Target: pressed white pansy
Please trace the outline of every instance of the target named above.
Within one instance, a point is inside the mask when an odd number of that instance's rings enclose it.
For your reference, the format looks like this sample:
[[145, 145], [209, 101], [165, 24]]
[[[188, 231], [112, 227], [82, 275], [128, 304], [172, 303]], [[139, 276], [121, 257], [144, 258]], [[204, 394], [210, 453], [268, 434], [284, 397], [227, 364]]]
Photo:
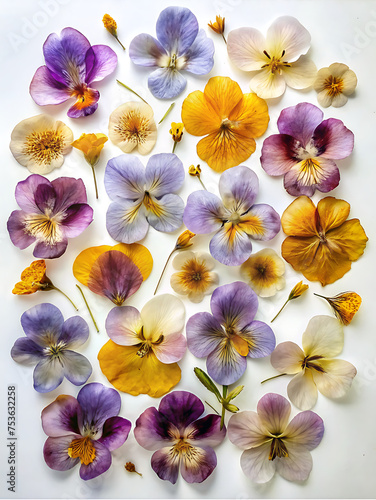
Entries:
[[305, 55], [309, 49], [311, 38], [309, 33], [296, 18], [288, 16], [282, 16], [275, 20], [268, 30], [266, 38], [255, 28], [245, 27], [234, 30], [229, 33], [227, 46], [230, 59], [235, 66], [244, 71], [255, 71], [259, 72], [250, 80], [250, 88], [260, 97], [265, 99], [279, 97], [284, 93], [286, 86], [296, 89], [303, 89], [312, 85], [317, 74], [316, 65]]
[[45, 114], [41, 114], [36, 116], [23, 120], [16, 125], [12, 132], [11, 136], [10, 149], [17, 162], [28, 169], [32, 173], [44, 175], [49, 173], [56, 168], [60, 168], [64, 161], [64, 156], [72, 150], [73, 134], [70, 128], [60, 121], [56, 121], [51, 117]]
[[131, 101], [121, 105], [111, 113], [109, 121], [109, 139], [125, 153], [131, 153], [136, 147], [139, 154], [146, 155], [153, 149], [157, 139], [157, 129], [152, 108], [147, 104], [143, 102], [135, 102]]
[[285, 270], [285, 265], [283, 260], [272, 248], [265, 248], [249, 257], [240, 267], [240, 271], [243, 278], [260, 297], [270, 297], [275, 295], [277, 291], [285, 287], [285, 280], [284, 276]]
[[350, 95], [354, 92], [357, 85], [357, 79], [356, 75], [347, 65], [340, 63], [334, 63], [327, 67], [323, 68], [318, 71], [317, 77], [314, 83], [314, 88], [318, 94], [317, 98], [320, 105], [325, 108], [331, 105], [334, 107], [340, 107], [346, 104], [349, 95]]

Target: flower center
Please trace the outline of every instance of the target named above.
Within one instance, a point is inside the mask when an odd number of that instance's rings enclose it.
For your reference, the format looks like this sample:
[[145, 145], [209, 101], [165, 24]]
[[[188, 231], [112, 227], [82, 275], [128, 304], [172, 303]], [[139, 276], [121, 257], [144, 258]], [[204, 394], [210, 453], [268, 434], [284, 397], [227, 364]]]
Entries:
[[205, 292], [208, 287], [211, 283], [210, 274], [204, 262], [199, 261], [195, 257], [185, 262], [181, 269], [181, 272], [177, 273], [177, 277], [181, 286], [189, 292], [191, 291], [196, 292]]
[[61, 155], [65, 144], [65, 138], [60, 132], [53, 130], [46, 130], [42, 132], [34, 132], [26, 137], [26, 142], [23, 151], [24, 154], [30, 156], [37, 164], [48, 164], [50, 163]]
[[68, 449], [68, 453], [69, 457], [74, 458], [79, 458], [82, 464], [87, 465], [91, 464], [94, 460], [96, 456], [95, 448], [92, 440], [88, 437], [84, 437], [82, 438], [74, 439], [70, 444]]
[[138, 357], [142, 358], [152, 352], [152, 345], [158, 345], [162, 343], [165, 337], [161, 334], [157, 340], [153, 342], [153, 341], [149, 340], [145, 340], [143, 333], [143, 327], [139, 333], [139, 337], [142, 341], [136, 354]]
[[319, 182], [325, 178], [324, 173], [322, 167], [318, 161], [312, 158], [307, 158], [301, 162], [297, 179], [298, 183], [305, 186], [309, 186], [314, 184], [318, 184]]
[[89, 107], [94, 104], [98, 100], [97, 93], [94, 89], [88, 88], [86, 84], [78, 84], [71, 92], [71, 96], [76, 98], [76, 102], [74, 106], [78, 109], [83, 109]]
[[327, 92], [328, 95], [332, 97], [342, 93], [344, 87], [343, 80], [342, 78], [335, 77], [331, 75], [326, 79], [324, 83], [324, 87]]
[[323, 359], [323, 356], [317, 355], [313, 355], [315, 356], [306, 356], [303, 361], [301, 367], [302, 365], [302, 369], [313, 369], [321, 373], [325, 373], [325, 370], [319, 365], [314, 362], [321, 359]]
[[62, 240], [62, 237], [60, 229], [57, 218], [55, 217], [50, 218], [48, 214], [32, 214], [25, 217], [24, 228], [25, 232], [30, 235], [38, 239], [42, 240], [49, 245], [53, 245]]
[[143, 201], [143, 203], [147, 210], [150, 210], [156, 217], [160, 218], [165, 213], [161, 206], [153, 200], [153, 199], [148, 191], [145, 191]]
[[277, 457], [280, 458], [285, 458], [289, 456], [287, 449], [282, 439], [278, 438], [279, 437], [274, 437], [272, 441], [269, 456], [269, 460], [272, 461]]
[[282, 73], [282, 69], [287, 67], [291, 67], [291, 63], [290, 65], [287, 61], [282, 61], [282, 57], [283, 58], [285, 54], [285, 50], [283, 50], [280, 57], [270, 56], [266, 50], [263, 51], [263, 52], [270, 62], [267, 63], [262, 66], [261, 65], [261, 69], [268, 67], [271, 73], [274, 74], [278, 72], [280, 74]]
[[118, 124], [114, 127], [117, 132], [123, 140], [135, 143], [136, 144], [141, 144], [145, 143], [150, 133], [149, 128], [150, 125], [149, 120], [136, 111], [132, 110], [120, 117]]
[[44, 348], [43, 351], [47, 356], [55, 357], [59, 357], [60, 352], [64, 349], [66, 345], [65, 342], [61, 341], [56, 344], [53, 344], [49, 346]]

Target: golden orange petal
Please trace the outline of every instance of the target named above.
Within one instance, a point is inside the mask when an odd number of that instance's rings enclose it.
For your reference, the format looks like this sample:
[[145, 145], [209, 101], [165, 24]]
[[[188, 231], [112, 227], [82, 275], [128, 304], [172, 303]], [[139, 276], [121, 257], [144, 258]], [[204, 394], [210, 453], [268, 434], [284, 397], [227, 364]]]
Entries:
[[32, 282], [27, 282], [21, 281], [23, 282], [17, 282], [12, 291], [13, 294], [20, 295], [25, 295], [32, 294], [38, 291], [39, 287], [32, 284]]
[[349, 215], [350, 209], [350, 204], [343, 200], [332, 197], [326, 197], [318, 202], [317, 207], [318, 214], [320, 219], [320, 224], [322, 229], [325, 233], [331, 229], [340, 226], [346, 220]]
[[238, 104], [233, 109], [228, 117], [229, 120], [233, 122], [238, 122], [238, 126], [236, 129], [237, 133], [250, 137], [257, 138], [264, 134], [268, 126], [269, 120], [268, 106], [265, 100], [252, 93], [245, 94]]
[[298, 237], [288, 236], [282, 244], [281, 249], [282, 257], [297, 271], [302, 273], [308, 279], [312, 281], [317, 281], [316, 256], [320, 245], [320, 241], [318, 237]]
[[249, 352], [249, 346], [248, 342], [239, 336], [235, 335], [231, 337], [231, 342], [236, 351], [242, 356], [247, 356]]
[[352, 219], [343, 223], [342, 225], [331, 230], [326, 233], [327, 244], [333, 256], [338, 254], [338, 259], [342, 256], [352, 261], [356, 260], [363, 254], [368, 238], [365, 233], [365, 232], [358, 219]]
[[88, 281], [90, 276], [91, 269], [94, 263], [101, 254], [107, 251], [112, 249], [114, 247], [107, 245], [101, 245], [103, 246], [90, 247], [82, 251], [76, 258], [73, 264], [73, 273], [76, 279], [81, 283], [86, 286], [88, 285]]
[[129, 257], [132, 261], [139, 269], [142, 275], [144, 280], [149, 276], [152, 270], [153, 266], [153, 259], [151, 254], [149, 250], [143, 245], [137, 243], [129, 244], [120, 243], [116, 245], [111, 249], [120, 251]]
[[189, 134], [196, 136], [200, 136], [215, 132], [220, 128], [221, 123], [221, 119], [205, 98], [203, 92], [199, 91], [191, 92], [184, 101], [182, 107], [182, 114], [181, 114], [184, 127]]
[[21, 280], [24, 281], [29, 281], [40, 282], [43, 277], [44, 277], [46, 270], [46, 264], [44, 260], [39, 260], [32, 262], [30, 266], [23, 271], [21, 275]]
[[317, 218], [316, 207], [310, 198], [306, 196], [300, 196], [292, 202], [286, 209], [282, 215], [281, 220], [282, 228], [286, 235], [290, 236], [309, 237], [317, 234], [316, 224]]
[[229, 77], [224, 77], [219, 76], [210, 78], [204, 89], [204, 96], [206, 101], [213, 110], [219, 116], [220, 120], [228, 119], [232, 111], [243, 98], [243, 93], [239, 85]]

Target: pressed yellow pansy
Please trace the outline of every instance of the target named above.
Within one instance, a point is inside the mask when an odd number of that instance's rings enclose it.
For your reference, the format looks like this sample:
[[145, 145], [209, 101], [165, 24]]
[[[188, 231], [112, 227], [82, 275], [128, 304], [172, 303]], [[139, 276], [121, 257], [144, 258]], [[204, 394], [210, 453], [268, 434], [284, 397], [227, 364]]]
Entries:
[[240, 271], [243, 278], [260, 297], [270, 297], [274, 295], [285, 286], [285, 278], [283, 277], [285, 270], [285, 266], [284, 262], [273, 249], [266, 248], [252, 255], [241, 266]]

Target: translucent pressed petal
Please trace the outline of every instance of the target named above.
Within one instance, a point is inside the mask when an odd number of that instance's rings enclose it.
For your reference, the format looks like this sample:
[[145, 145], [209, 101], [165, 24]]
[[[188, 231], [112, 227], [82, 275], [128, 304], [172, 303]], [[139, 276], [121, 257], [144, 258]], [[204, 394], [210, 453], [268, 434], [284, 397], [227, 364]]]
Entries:
[[313, 83], [317, 74], [317, 70], [316, 66], [312, 60], [307, 56], [303, 55], [295, 62], [291, 63], [291, 67], [283, 67], [283, 74], [286, 84], [290, 87], [294, 89], [305, 89], [311, 86]]
[[310, 198], [306, 196], [300, 196], [291, 203], [282, 214], [281, 220], [282, 228], [286, 235], [292, 236], [307, 237], [315, 236], [317, 234], [316, 223], [316, 207]]
[[357, 78], [355, 73], [351, 70], [346, 70], [342, 76], [342, 78], [343, 88], [342, 93], [347, 96], [352, 94], [354, 92], [357, 85]]
[[184, 69], [194, 74], [202, 75], [210, 72], [214, 64], [214, 44], [212, 40], [206, 36], [205, 31], [201, 29], [192, 45], [184, 55], [185, 63], [182, 69]]
[[86, 357], [79, 353], [69, 350], [64, 350], [60, 355], [60, 361], [64, 368], [64, 375], [73, 385], [80, 386], [86, 383], [92, 372], [92, 367], [90, 363]]
[[158, 231], [167, 232], [172, 232], [179, 228], [183, 224], [184, 202], [178, 195], [172, 194], [167, 194], [158, 200], [153, 196], [149, 196], [146, 211], [146, 217], [149, 224]]
[[259, 321], [253, 321], [249, 326], [241, 331], [238, 336], [247, 343], [247, 349], [248, 351], [247, 356], [251, 358], [261, 358], [270, 355], [274, 349], [276, 343], [274, 334], [271, 328], [266, 323]]
[[302, 350], [297, 344], [287, 341], [289, 342], [283, 342], [277, 345], [271, 355], [270, 361], [272, 366], [281, 373], [294, 374], [299, 373], [302, 369], [302, 364], [305, 358], [305, 354]]
[[270, 439], [267, 435], [267, 431], [262, 423], [258, 414], [252, 411], [243, 411], [236, 414], [232, 415], [229, 421], [227, 431], [230, 441], [238, 447], [244, 450], [251, 448], [260, 446]]
[[151, 462], [151, 466], [154, 471], [160, 479], [169, 481], [174, 485], [178, 479], [180, 463], [181, 458], [179, 453], [175, 453], [173, 447], [163, 447], [157, 451], [152, 455]]
[[257, 447], [245, 450], [241, 456], [240, 463], [242, 469], [245, 475], [253, 481], [257, 483], [265, 483], [271, 480], [275, 473], [276, 463], [273, 461], [269, 460], [269, 457], [271, 445], [271, 441]]
[[334, 108], [342, 107], [343, 106], [347, 103], [348, 99], [346, 95], [342, 93], [333, 97], [331, 104]]
[[224, 439], [226, 435], [226, 428], [220, 426], [221, 417], [218, 415], [210, 414], [191, 423], [186, 427], [185, 432], [186, 440], [191, 444], [196, 444], [200, 446], [208, 446], [213, 447], [219, 445]]
[[159, 66], [159, 62], [163, 56], [166, 56], [167, 54], [160, 42], [150, 35], [143, 33], [133, 38], [129, 46], [129, 57], [131, 58], [132, 62], [138, 65], [149, 67], [155, 67]]
[[159, 408], [159, 412], [163, 414], [169, 422], [171, 422], [182, 434], [186, 432], [186, 428], [193, 422], [201, 416], [204, 411], [204, 405], [198, 397], [187, 391], [174, 391], [163, 398], [160, 403]]
[[308, 145], [316, 128], [323, 121], [323, 112], [316, 106], [310, 103], [304, 102], [295, 106], [291, 106], [284, 109], [281, 112], [277, 122], [279, 133], [290, 135], [300, 142], [304, 147]]
[[142, 323], [139, 311], [135, 308], [131, 306], [124, 306], [120, 308], [118, 307], [113, 308], [109, 313], [106, 319], [105, 327], [108, 335], [117, 345], [136, 345], [141, 342], [140, 335], [142, 328]]
[[252, 251], [252, 242], [250, 237], [236, 225], [235, 226], [230, 222], [226, 222], [220, 230], [215, 234], [210, 242], [209, 248], [211, 253], [214, 258], [223, 264], [230, 266], [236, 266], [241, 264], [248, 259]]
[[255, 204], [247, 213], [246, 215], [240, 217], [240, 220], [236, 227], [239, 232], [244, 232], [253, 239], [265, 241], [271, 240], [280, 231], [280, 218], [277, 212], [270, 206], [266, 204]]
[[291, 169], [285, 174], [284, 181], [284, 186], [287, 192], [293, 196], [297, 196], [304, 195], [309, 197], [313, 195], [316, 189], [322, 192], [329, 192], [339, 185], [340, 177], [339, 169], [334, 161], [321, 157], [318, 157], [301, 161], [292, 165]]
[[257, 407], [257, 411], [261, 424], [270, 434], [277, 435], [282, 434], [286, 429], [289, 419], [291, 411], [291, 406], [288, 400], [279, 394], [268, 393], [259, 400]]
[[259, 97], [263, 99], [267, 99], [280, 97], [285, 91], [286, 87], [286, 83], [284, 79], [282, 74], [276, 73], [272, 73], [268, 68], [264, 68], [254, 76], [252, 78], [250, 82], [250, 87], [253, 92]]
[[357, 372], [356, 368], [350, 363], [346, 361], [338, 359], [332, 360], [319, 360], [320, 367], [324, 370], [324, 373], [313, 371], [313, 377], [319, 391], [321, 393], [325, 396], [331, 398], [338, 398], [343, 397], [350, 388], [353, 380]]
[[158, 341], [161, 335], [165, 337], [176, 333], [180, 333], [184, 326], [185, 312], [185, 307], [180, 299], [170, 294], [163, 294], [155, 297], [145, 304], [140, 313], [143, 325], [143, 334], [146, 340], [150, 340], [154, 342]]
[[244, 71], [253, 71], [261, 69], [262, 66], [268, 62], [268, 58], [263, 52], [266, 45], [264, 36], [257, 30], [253, 28], [243, 27], [230, 31], [227, 38], [227, 48], [229, 57], [231, 61], [235, 66]]
[[167, 364], [176, 363], [182, 359], [186, 351], [187, 346], [187, 342], [185, 336], [179, 333], [175, 333], [164, 337], [163, 341], [160, 343], [156, 343], [152, 345], [153, 352], [160, 362]]
[[115, 416], [107, 419], [103, 426], [103, 432], [101, 437], [98, 441], [106, 447], [110, 452], [120, 447], [127, 439], [132, 425], [130, 421], [121, 417]]
[[11, 350], [11, 356], [14, 361], [21, 363], [26, 363], [35, 364], [39, 362], [45, 356], [43, 347], [42, 347], [31, 340], [23, 337], [16, 340]]
[[254, 171], [244, 166], [238, 166], [227, 170], [221, 175], [219, 182], [219, 191], [224, 205], [229, 211], [241, 214], [248, 211], [252, 206], [258, 193], [259, 187], [259, 183], [258, 178]]
[[[72, 458], [69, 456], [67, 451], [72, 441], [75, 437], [74, 435], [64, 435], [66, 436], [53, 437], [49, 437], [46, 441], [44, 445], [43, 451], [44, 459], [46, 463], [51, 469], [60, 471], [64, 471], [68, 470], [72, 468], [80, 462], [80, 458]], [[76, 434], [76, 439], [80, 439], [82, 436]]]
[[328, 248], [334, 259], [341, 261], [343, 259], [348, 259], [351, 261], [357, 260], [363, 253], [368, 239], [358, 219], [351, 219], [346, 221], [340, 226], [329, 231], [326, 236], [327, 236]]
[[209, 80], [204, 89], [204, 95], [205, 99], [216, 114], [222, 120], [228, 118], [233, 110], [242, 99], [243, 98], [243, 94], [239, 85], [234, 81], [228, 77], [215, 76], [209, 79]]
[[219, 384], [224, 385], [230, 385], [236, 382], [244, 373], [247, 367], [247, 358], [241, 355], [240, 355], [232, 341], [224, 339], [217, 347], [217, 348], [208, 355], [207, 362], [207, 370], [210, 377]]
[[303, 445], [306, 449], [311, 450], [317, 447], [320, 443], [322, 439], [324, 431], [324, 426], [323, 421], [316, 413], [309, 411], [304, 411], [295, 416], [288, 425], [285, 430], [283, 440], [287, 444], [288, 442], [288, 449], [290, 449], [290, 443], [297, 445]]
[[56, 80], [50, 70], [45, 66], [41, 66], [36, 71], [31, 82], [29, 90], [31, 96], [37, 105], [50, 105], [60, 104], [71, 98], [71, 92], [64, 82], [62, 83]]
[[59, 340], [64, 342], [66, 348], [75, 349], [79, 347], [85, 343], [89, 337], [90, 331], [87, 323], [82, 317], [78, 316], [74, 316], [69, 318], [64, 322]]
[[185, 128], [188, 133], [195, 136], [200, 136], [216, 132], [221, 124], [221, 118], [207, 100], [203, 92], [197, 90], [189, 94], [183, 102], [182, 109], [182, 119]]
[[189, 483], [202, 483], [214, 470], [217, 464], [217, 459], [214, 450], [210, 447], [195, 446], [189, 451], [192, 453], [182, 453], [181, 462], [181, 476]]
[[219, 197], [206, 191], [201, 191], [192, 192], [188, 198], [183, 217], [183, 221], [187, 228], [197, 234], [203, 234], [210, 233], [221, 228], [222, 222], [225, 215], [225, 210], [222, 202]]
[[306, 369], [307, 370], [302, 370], [299, 374], [295, 375], [289, 383], [287, 387], [287, 393], [290, 400], [295, 406], [302, 410], [308, 410], [312, 408], [316, 403], [318, 395], [317, 388], [312, 375], [312, 370]]
[[294, 444], [296, 443], [289, 443], [287, 447], [288, 453], [288, 457], [284, 457], [276, 460], [276, 470], [281, 476], [290, 481], [305, 481], [311, 472], [313, 463], [311, 455], [305, 446]]
[[285, 280], [283, 276], [285, 269], [284, 261], [280, 258], [274, 250], [266, 248], [250, 256], [248, 260], [241, 265], [240, 272], [243, 278], [260, 297], [269, 297], [275, 295], [276, 292], [285, 286]]
[[196, 357], [200, 358], [205, 357], [213, 351], [217, 347], [224, 337], [225, 334], [218, 319], [207, 312], [194, 314], [188, 321], [186, 327], [186, 332], [188, 348]]
[[317, 154], [324, 158], [335, 159], [343, 159], [350, 155], [354, 146], [354, 134], [347, 128], [346, 128], [341, 120], [331, 118], [324, 121], [316, 128], [312, 138], [313, 143], [318, 152]]
[[84, 250], [77, 256], [73, 264], [73, 273], [76, 279], [82, 284], [86, 286], [88, 282], [90, 274], [91, 269], [94, 263], [101, 254], [114, 248], [108, 245], [103, 245], [95, 247], [91, 247]]
[[102, 80], [113, 72], [117, 65], [117, 55], [111, 48], [105, 45], [94, 45], [87, 51], [85, 56], [86, 72], [85, 82], [89, 84], [93, 82], [97, 82]]
[[43, 185], [50, 186], [51, 184], [49, 180], [41, 175], [34, 174], [29, 176], [23, 181], [18, 182], [15, 191], [15, 198], [19, 206], [24, 212], [29, 213], [38, 213], [39, 209], [35, 199], [35, 195], [39, 185]]
[[138, 200], [143, 197], [145, 188], [145, 170], [143, 165], [139, 159], [133, 156], [125, 155], [120, 155], [109, 160], [106, 167], [104, 181], [106, 191], [111, 200], [115, 200], [118, 198], [123, 198], [133, 200]]
[[151, 272], [153, 265], [153, 261], [152, 256], [149, 250], [143, 245], [136, 243], [130, 244], [128, 245], [121, 243], [114, 246], [113, 250], [122, 252], [123, 253], [130, 258], [133, 263], [137, 266], [141, 273], [144, 280], [147, 279]]
[[286, 54], [284, 59], [289, 62], [294, 61], [302, 54], [306, 53], [310, 47], [311, 37], [309, 33], [297, 19], [291, 16], [281, 16], [274, 21], [268, 30], [266, 38], [266, 49], [271, 56], [281, 57], [282, 52], [285, 52]]
[[78, 421], [78, 415], [82, 411], [80, 406], [75, 397], [64, 395], [59, 395], [55, 400], [43, 409], [41, 416], [43, 430], [48, 436], [55, 437], [64, 436], [74, 434], [79, 434]]
[[190, 47], [196, 38], [198, 31], [198, 21], [192, 12], [186, 7], [168, 7], [161, 11], [156, 24], [156, 28], [157, 38], [168, 52], [171, 56], [174, 52], [177, 56], [184, 54]]
[[106, 227], [111, 237], [118, 241], [129, 244], [142, 240], [146, 235], [149, 229], [149, 224], [146, 218], [146, 210], [143, 204], [137, 201], [133, 202], [129, 200], [119, 199], [115, 202], [111, 203], [107, 211], [106, 218]]
[[145, 190], [154, 197], [159, 198], [165, 195], [178, 191], [183, 185], [185, 174], [183, 164], [175, 154], [167, 153], [162, 153], [151, 156], [145, 169]]
[[80, 478], [84, 480], [92, 479], [102, 474], [110, 468], [112, 460], [111, 452], [107, 447], [97, 440], [93, 445], [95, 449], [95, 459], [89, 465], [81, 464], [80, 471]]
[[[325, 90], [320, 91], [317, 96], [318, 102], [319, 103], [321, 107], [326, 108], [330, 106], [332, 104], [333, 100], [334, 97], [332, 96], [324, 89]], [[347, 102], [347, 97], [346, 100]]]
[[175, 69], [168, 67], [163, 67], [155, 70], [148, 78], [148, 85], [149, 89], [154, 96], [161, 99], [170, 99], [175, 97], [182, 93], [186, 86], [187, 82], [186, 78]]
[[27, 337], [42, 348], [50, 346], [52, 344], [57, 344], [60, 339], [61, 333], [63, 327], [64, 319], [60, 310], [52, 304], [46, 303], [42, 303], [27, 310], [21, 317], [21, 325]]
[[330, 316], [320, 315], [322, 316], [314, 316], [309, 322], [302, 338], [302, 345], [306, 356], [321, 356], [325, 358], [329, 358], [337, 356], [342, 351], [344, 343], [344, 335], [343, 326], [337, 319]]
[[248, 93], [243, 95], [242, 99], [238, 103], [231, 111], [228, 117], [233, 123], [232, 125], [237, 136], [249, 136], [255, 138], [262, 136], [267, 129], [269, 121], [268, 106], [265, 100], [252, 93]]
[[153, 451], [160, 449], [163, 446], [172, 446], [174, 442], [173, 436], [179, 432], [175, 425], [166, 417], [154, 407], [148, 408], [138, 417], [134, 431], [134, 435], [139, 445], [148, 450]]
[[44, 393], [49, 392], [57, 388], [62, 382], [64, 378], [64, 369], [58, 358], [54, 357], [45, 357], [39, 361], [34, 370], [33, 378], [34, 380], [34, 389], [39, 392]]

